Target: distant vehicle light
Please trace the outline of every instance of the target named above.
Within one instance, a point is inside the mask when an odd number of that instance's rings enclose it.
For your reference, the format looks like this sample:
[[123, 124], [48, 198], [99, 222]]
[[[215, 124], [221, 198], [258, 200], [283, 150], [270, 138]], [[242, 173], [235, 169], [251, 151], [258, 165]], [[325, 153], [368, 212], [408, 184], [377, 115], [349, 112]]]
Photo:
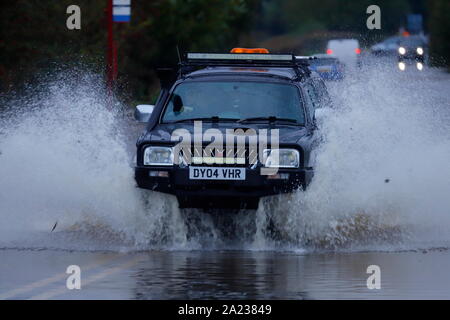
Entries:
[[252, 53], [269, 54], [269, 50], [265, 48], [234, 48], [229, 52], [232, 53]]
[[361, 54], [361, 49], [359, 48], [355, 48], [355, 53], [357, 54]]
[[419, 71], [422, 71], [423, 69], [423, 64], [421, 62], [417, 62], [416, 66]]
[[406, 67], [406, 64], [403, 62], [399, 62], [398, 64], [398, 68], [402, 71], [404, 71]]
[[403, 47], [399, 47], [398, 50], [399, 54], [404, 55], [406, 53], [406, 49]]
[[422, 55], [423, 55], [424, 51], [423, 48], [419, 47], [416, 49], [417, 54]]
[[326, 53], [329, 55], [333, 54], [333, 50], [332, 49], [328, 49], [327, 48]]

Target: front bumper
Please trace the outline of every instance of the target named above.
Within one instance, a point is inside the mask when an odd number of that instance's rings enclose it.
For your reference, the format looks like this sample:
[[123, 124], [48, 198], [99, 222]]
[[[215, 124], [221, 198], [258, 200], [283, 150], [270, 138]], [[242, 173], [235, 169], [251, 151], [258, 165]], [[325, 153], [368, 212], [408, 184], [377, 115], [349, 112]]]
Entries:
[[[254, 169], [246, 168], [246, 180], [193, 180], [189, 179], [189, 168], [171, 167], [151, 167], [137, 166], [135, 169], [135, 177], [138, 187], [175, 195], [179, 201], [180, 207], [241, 207], [247, 204], [251, 207], [257, 206], [257, 202], [261, 197], [291, 192], [298, 189], [305, 189], [312, 179], [313, 175], [313, 170], [309, 168], [291, 169], [279, 169], [278, 174], [288, 174], [288, 179], [271, 179], [264, 175], [261, 175], [259, 168]], [[150, 171], [161, 171], [168, 172], [168, 177], [158, 177], [150, 176]]]

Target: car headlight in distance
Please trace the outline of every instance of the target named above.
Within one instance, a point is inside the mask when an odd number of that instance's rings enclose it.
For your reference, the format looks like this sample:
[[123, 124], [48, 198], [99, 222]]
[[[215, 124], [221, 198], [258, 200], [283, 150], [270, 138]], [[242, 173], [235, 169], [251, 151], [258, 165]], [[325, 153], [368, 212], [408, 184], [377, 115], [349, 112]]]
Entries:
[[421, 62], [417, 62], [416, 66], [419, 71], [422, 71], [423, 69], [423, 64]]
[[417, 54], [422, 55], [423, 55], [424, 51], [422, 47], [418, 47], [416, 50]]
[[403, 62], [399, 62], [398, 64], [398, 68], [402, 71], [404, 71], [406, 67], [406, 64]]
[[399, 47], [398, 50], [399, 54], [404, 55], [406, 53], [406, 49], [403, 47]]
[[298, 150], [294, 149], [264, 149], [265, 163], [264, 167], [275, 168], [298, 168], [300, 163], [300, 155]]
[[144, 153], [144, 157], [143, 161], [144, 165], [163, 166], [172, 166], [173, 164], [173, 151], [171, 147], [150, 146], [145, 148]]

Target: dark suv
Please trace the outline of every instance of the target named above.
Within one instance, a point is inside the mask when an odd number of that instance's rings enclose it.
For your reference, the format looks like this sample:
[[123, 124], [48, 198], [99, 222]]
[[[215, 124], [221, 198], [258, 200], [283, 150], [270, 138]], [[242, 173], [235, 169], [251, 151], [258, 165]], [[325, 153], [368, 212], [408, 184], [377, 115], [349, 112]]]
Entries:
[[147, 122], [147, 130], [138, 138], [135, 177], [138, 187], [175, 195], [181, 208], [191, 207], [200, 208], [240, 208], [257, 209], [260, 197], [284, 193], [307, 187], [313, 176], [310, 154], [315, 144], [315, 109], [322, 106], [328, 98], [325, 85], [320, 78], [309, 71], [307, 62], [292, 55], [260, 53], [225, 54], [187, 53], [177, 73], [166, 70], [159, 70], [162, 89], [155, 105], [141, 105], [136, 108], [135, 116], [138, 121]]

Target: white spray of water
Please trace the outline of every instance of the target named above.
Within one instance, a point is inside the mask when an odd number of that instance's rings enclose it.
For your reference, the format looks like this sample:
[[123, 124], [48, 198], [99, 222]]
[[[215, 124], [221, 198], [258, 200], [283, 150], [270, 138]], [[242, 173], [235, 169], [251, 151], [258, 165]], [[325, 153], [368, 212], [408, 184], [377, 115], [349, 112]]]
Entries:
[[[53, 81], [47, 81], [25, 97], [17, 97], [9, 101], [9, 113], [14, 115], [2, 120], [2, 133], [0, 137], [0, 242], [4, 246], [22, 246], [88, 249], [92, 247], [104, 249], [116, 248], [129, 243], [133, 244], [148, 243], [148, 237], [160, 238], [161, 224], [168, 224], [163, 219], [170, 219], [163, 209], [167, 201], [157, 194], [146, 195], [135, 188], [130, 152], [134, 147], [127, 146], [124, 134], [125, 124], [121, 112], [121, 106], [115, 100], [111, 109], [100, 78], [85, 71], [82, 76], [65, 78], [60, 73]], [[145, 219], [147, 212], [152, 212], [152, 219]], [[85, 240], [88, 236], [95, 237], [95, 242]], [[63, 240], [58, 230], [65, 230]], [[49, 234], [56, 222], [55, 233]]]
[[447, 246], [450, 239], [450, 99], [448, 92], [450, 81], [448, 75], [433, 70], [423, 73], [400, 74], [394, 69], [390, 70], [380, 66], [364, 69], [359, 76], [349, 77], [343, 82], [331, 86], [336, 108], [330, 111], [321, 119], [320, 128], [324, 141], [317, 151], [315, 168], [316, 174], [313, 182], [307, 192], [299, 193], [287, 204], [288, 208], [272, 209], [275, 218], [280, 215], [283, 232], [298, 242], [320, 247], [381, 248], [381, 244], [390, 244], [392, 248], [412, 248], [417, 245], [434, 246]]
[[[121, 113], [123, 107], [118, 103], [110, 110], [100, 79], [88, 72], [74, 79], [64, 80], [58, 77], [38, 89], [36, 94], [12, 98], [8, 102], [14, 115], [0, 120], [0, 247], [36, 247], [91, 250], [96, 249], [211, 249], [224, 248], [262, 250], [281, 248], [288, 249], [373, 246], [380, 250], [382, 244], [417, 242], [441, 245], [450, 239], [450, 196], [450, 148], [448, 122], [450, 116], [448, 91], [450, 82], [448, 75], [429, 71], [416, 80], [376, 66], [359, 78], [350, 77], [342, 83], [331, 84], [331, 89], [336, 108], [321, 120], [320, 129], [324, 140], [316, 154], [316, 173], [313, 183], [307, 191], [264, 200], [257, 212], [224, 213], [211, 215], [197, 210], [179, 210], [173, 197], [135, 188], [132, 160], [134, 152], [129, 132], [135, 130]], [[58, 221], [54, 232], [49, 232]]]

